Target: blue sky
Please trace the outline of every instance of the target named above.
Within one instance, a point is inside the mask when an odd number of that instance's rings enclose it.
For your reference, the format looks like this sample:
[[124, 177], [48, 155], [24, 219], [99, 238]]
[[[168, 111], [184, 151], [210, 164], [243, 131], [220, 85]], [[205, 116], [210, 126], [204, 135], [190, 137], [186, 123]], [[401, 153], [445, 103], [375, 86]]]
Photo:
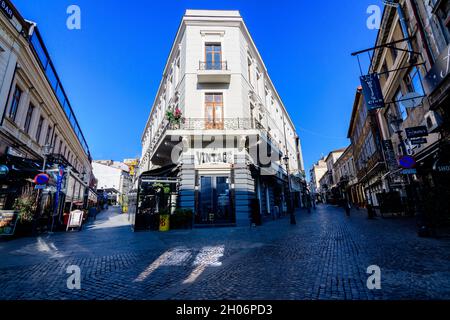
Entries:
[[[232, 9], [240, 11], [264, 60], [270, 75], [294, 122], [301, 139], [306, 171], [323, 155], [331, 150], [345, 146], [349, 143], [346, 137], [355, 90], [359, 83], [359, 71], [356, 59], [349, 54], [354, 51], [373, 46], [378, 31], [366, 28], [367, 7], [372, 4], [382, 5], [380, 0], [325, 1], [318, 5], [316, 1], [296, 0], [280, 0], [272, 1], [250, 0], [197, 1], [179, 0], [152, 1], [140, 0], [119, 1], [115, 0], [44, 0], [40, 1], [12, 0], [25, 18], [37, 22], [53, 61], [80, 123], [94, 159], [108, 159], [121, 160], [125, 158], [139, 157], [141, 151], [140, 138], [159, 84], [164, 66], [183, 13], [187, 9]], [[80, 30], [67, 30], [66, 25], [66, 8], [74, 3], [81, 8], [82, 25]]]

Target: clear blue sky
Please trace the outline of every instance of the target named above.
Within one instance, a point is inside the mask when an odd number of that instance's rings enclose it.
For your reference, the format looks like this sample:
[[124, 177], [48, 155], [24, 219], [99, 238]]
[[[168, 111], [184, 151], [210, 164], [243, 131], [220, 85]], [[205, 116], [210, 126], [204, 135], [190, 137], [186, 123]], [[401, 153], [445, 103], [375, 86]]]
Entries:
[[[373, 46], [377, 31], [366, 28], [366, 8], [372, 4], [382, 5], [380, 0], [327, 1], [323, 2], [300, 0], [284, 1], [236, 0], [210, 1], [168, 0], [160, 1], [134, 0], [125, 1], [111, 0], [44, 0], [40, 1], [12, 0], [25, 18], [37, 22], [45, 42], [80, 123], [94, 159], [111, 159], [118, 160], [140, 156], [140, 138], [162, 75], [163, 68], [182, 16], [186, 9], [236, 9], [240, 11], [268, 68], [269, 73], [295, 124], [301, 139], [306, 171], [323, 155], [333, 149], [343, 147], [349, 143], [346, 138], [355, 90], [359, 83], [359, 71], [356, 59], [350, 56], [350, 52]], [[66, 9], [71, 3], [81, 7], [82, 29], [69, 31], [66, 26]]]

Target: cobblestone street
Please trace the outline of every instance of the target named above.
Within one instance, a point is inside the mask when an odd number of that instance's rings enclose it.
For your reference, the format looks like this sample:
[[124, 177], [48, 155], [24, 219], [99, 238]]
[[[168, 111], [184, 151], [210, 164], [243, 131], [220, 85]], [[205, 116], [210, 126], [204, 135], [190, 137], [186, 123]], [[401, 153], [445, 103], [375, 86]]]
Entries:
[[[450, 239], [417, 238], [414, 220], [405, 218], [367, 220], [364, 210], [355, 211], [347, 218], [341, 208], [322, 205], [310, 213], [303, 211], [297, 212], [297, 226], [291, 226], [286, 218], [267, 223], [257, 228], [225, 228], [172, 231], [167, 233], [151, 232], [132, 233], [128, 224], [127, 215], [118, 215], [116, 207], [98, 215], [96, 222], [88, 225], [80, 232], [63, 233], [0, 242], [0, 299], [379, 299], [450, 299]], [[378, 265], [381, 269], [381, 290], [369, 290], [366, 285], [368, 265]], [[81, 268], [81, 289], [68, 290], [66, 283], [68, 276], [66, 269], [71, 264]]]

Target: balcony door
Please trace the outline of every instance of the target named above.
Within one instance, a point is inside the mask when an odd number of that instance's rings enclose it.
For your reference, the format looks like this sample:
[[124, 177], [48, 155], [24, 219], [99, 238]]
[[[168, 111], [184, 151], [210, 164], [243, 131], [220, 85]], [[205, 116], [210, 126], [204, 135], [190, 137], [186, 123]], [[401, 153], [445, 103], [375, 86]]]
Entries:
[[205, 47], [205, 53], [206, 69], [209, 70], [221, 70], [222, 68], [222, 53], [221, 44], [206, 44]]
[[224, 113], [223, 106], [223, 93], [207, 93], [205, 96], [205, 129], [224, 129], [223, 120]]

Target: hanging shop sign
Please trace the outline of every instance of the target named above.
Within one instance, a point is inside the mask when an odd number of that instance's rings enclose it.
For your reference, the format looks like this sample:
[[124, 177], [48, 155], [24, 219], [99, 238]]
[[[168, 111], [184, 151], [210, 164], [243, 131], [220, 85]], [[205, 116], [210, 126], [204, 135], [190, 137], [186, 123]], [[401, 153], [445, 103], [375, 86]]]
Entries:
[[34, 179], [34, 183], [38, 185], [44, 185], [48, 183], [49, 181], [49, 175], [48, 175], [44, 173], [39, 173], [41, 174], [36, 175]]
[[9, 173], [9, 169], [8, 166], [4, 165], [0, 165], [0, 177], [4, 177]]
[[423, 83], [425, 90], [426, 94], [431, 94], [445, 79], [450, 73], [450, 45], [446, 47], [438, 58], [433, 66], [424, 78]]
[[13, 18], [13, 11], [11, 7], [4, 0], [0, 0], [0, 6], [2, 11], [11, 19]]
[[410, 139], [410, 143], [413, 145], [420, 145], [425, 144], [427, 143], [427, 139], [425, 138], [416, 138], [414, 139]]
[[364, 98], [368, 109], [371, 110], [385, 107], [385, 104], [378, 75], [377, 73], [371, 73], [373, 74], [364, 75], [360, 77], [361, 84], [363, 91]]
[[394, 150], [393, 144], [391, 140], [390, 139], [388, 140], [384, 140], [382, 141], [382, 145], [385, 157], [386, 164], [388, 167], [390, 172], [391, 171], [395, 171], [398, 167], [397, 159]]
[[14, 233], [18, 218], [18, 213], [17, 211], [5, 210], [0, 210], [0, 236], [10, 236], [14, 234]]
[[426, 126], [419, 126], [415, 127], [405, 128], [406, 134], [409, 140], [410, 139], [422, 137], [428, 136], [428, 131]]
[[54, 213], [55, 216], [58, 215], [58, 210], [60, 191], [61, 193], [63, 179], [64, 175], [64, 166], [60, 165], [59, 168], [57, 177], [56, 190], [55, 196]]
[[406, 169], [412, 169], [416, 167], [416, 162], [414, 158], [412, 156], [404, 155], [399, 158], [399, 164], [401, 168]]

